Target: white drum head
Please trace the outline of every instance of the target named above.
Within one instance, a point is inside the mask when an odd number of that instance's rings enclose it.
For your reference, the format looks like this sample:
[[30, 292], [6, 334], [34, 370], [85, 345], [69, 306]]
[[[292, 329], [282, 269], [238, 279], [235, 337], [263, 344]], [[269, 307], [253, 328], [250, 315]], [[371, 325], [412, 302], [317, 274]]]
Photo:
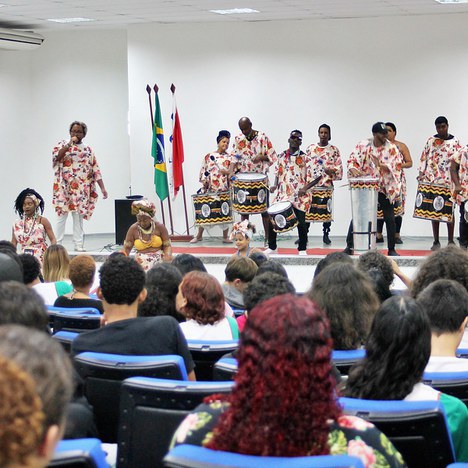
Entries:
[[260, 189], [257, 195], [257, 200], [258, 198], [259, 203], [263, 204], [266, 198], [266, 191], [264, 189]]
[[202, 217], [207, 218], [210, 216], [211, 210], [210, 206], [207, 204], [203, 204], [201, 208]]
[[243, 190], [238, 190], [236, 195], [238, 202], [242, 204], [243, 203], [246, 201], [247, 194], [248, 193]]
[[350, 178], [347, 180], [351, 183], [357, 183], [361, 182], [370, 183], [378, 183], [378, 179], [377, 178], [367, 177], [357, 177], [355, 178]]
[[423, 200], [423, 196], [421, 192], [418, 192], [417, 194], [415, 203], [418, 208], [422, 205]]
[[278, 214], [274, 216], [275, 224], [276, 222], [277, 227], [281, 229], [285, 227], [287, 223], [286, 220], [286, 219], [282, 214]]
[[278, 213], [282, 213], [283, 212], [292, 206], [290, 202], [286, 201], [282, 201], [284, 202], [279, 202], [274, 204], [269, 207], [267, 211], [270, 215], [274, 215]]
[[228, 215], [230, 210], [230, 206], [228, 202], [223, 202], [221, 205], [221, 213], [225, 216], [227, 216]]
[[439, 196], [435, 197], [435, 198], [433, 202], [433, 206], [436, 211], [440, 211], [443, 209], [445, 202], [443, 197]]
[[239, 173], [238, 175], [237, 173], [237, 178], [242, 181], [261, 181], [265, 179], [265, 175], [260, 173]]

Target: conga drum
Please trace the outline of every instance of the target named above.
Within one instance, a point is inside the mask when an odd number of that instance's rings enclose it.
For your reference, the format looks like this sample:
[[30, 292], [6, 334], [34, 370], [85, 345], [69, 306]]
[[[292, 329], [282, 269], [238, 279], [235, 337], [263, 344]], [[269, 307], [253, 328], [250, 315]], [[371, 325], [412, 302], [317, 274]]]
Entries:
[[268, 179], [266, 175], [261, 173], [238, 173], [232, 184], [232, 206], [233, 210], [241, 214], [257, 214], [267, 211], [268, 203]]
[[293, 207], [291, 203], [287, 201], [283, 201], [274, 204], [269, 207], [267, 211], [270, 216], [273, 226], [273, 230], [277, 233], [283, 233], [291, 230], [298, 225], [298, 221], [295, 215]]
[[413, 217], [416, 218], [449, 223], [453, 223], [453, 204], [451, 198], [450, 188], [440, 185], [420, 182], [418, 186]]
[[312, 199], [310, 207], [305, 217], [306, 222], [317, 222], [324, 223], [333, 221], [333, 187], [316, 187], [312, 189]]
[[230, 195], [228, 191], [225, 192], [197, 194], [191, 196], [194, 210], [195, 224], [202, 227], [212, 225], [228, 223], [232, 223], [232, 215]]
[[377, 214], [378, 192], [379, 188], [378, 179], [366, 177], [350, 178], [349, 182], [353, 223], [353, 232], [354, 250], [359, 251], [365, 251], [375, 248], [376, 244], [377, 218]]

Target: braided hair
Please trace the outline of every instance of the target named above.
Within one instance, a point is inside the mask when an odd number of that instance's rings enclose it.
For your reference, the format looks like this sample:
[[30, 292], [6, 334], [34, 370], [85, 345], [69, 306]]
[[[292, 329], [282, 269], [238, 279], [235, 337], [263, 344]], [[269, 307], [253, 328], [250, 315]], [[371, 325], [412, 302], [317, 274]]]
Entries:
[[27, 188], [20, 192], [16, 199], [14, 204], [15, 212], [19, 214], [20, 218], [23, 218], [24, 214], [23, 207], [24, 202], [27, 197], [33, 197], [36, 205], [36, 212], [40, 210], [41, 215], [43, 214], [45, 205], [44, 200], [40, 194], [33, 189]]

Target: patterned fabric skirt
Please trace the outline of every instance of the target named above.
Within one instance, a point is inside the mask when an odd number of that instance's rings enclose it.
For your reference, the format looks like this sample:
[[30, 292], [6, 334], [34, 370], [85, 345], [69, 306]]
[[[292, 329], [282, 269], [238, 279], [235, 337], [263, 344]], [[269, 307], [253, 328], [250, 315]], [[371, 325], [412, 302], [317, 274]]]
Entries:
[[136, 252], [135, 259], [143, 268], [146, 271], [150, 270], [155, 264], [162, 263], [163, 259], [163, 250], [158, 250], [160, 251], [146, 253], [142, 252]]

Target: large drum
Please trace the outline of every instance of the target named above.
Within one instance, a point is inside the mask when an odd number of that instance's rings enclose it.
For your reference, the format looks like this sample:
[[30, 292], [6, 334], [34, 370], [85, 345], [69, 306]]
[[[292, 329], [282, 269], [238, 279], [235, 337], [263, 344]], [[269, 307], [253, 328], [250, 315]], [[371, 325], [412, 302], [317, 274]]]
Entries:
[[359, 251], [366, 251], [376, 247], [377, 215], [378, 192], [379, 188], [378, 179], [366, 177], [349, 179], [353, 224], [353, 232], [354, 250]]
[[453, 222], [453, 204], [450, 198], [451, 196], [450, 188], [444, 186], [433, 184], [420, 182], [418, 186], [413, 217], [423, 219], [451, 223]]
[[287, 201], [283, 201], [274, 204], [270, 206], [267, 211], [270, 216], [273, 226], [273, 230], [278, 233], [283, 233], [289, 231], [298, 225], [298, 221], [295, 214], [293, 207], [291, 203]]
[[255, 214], [267, 211], [268, 203], [268, 179], [265, 174], [257, 173], [238, 173], [232, 184], [232, 208], [237, 212], [243, 214]]
[[226, 190], [226, 192], [212, 193], [208, 193], [192, 195], [192, 201], [194, 209], [195, 219], [195, 224], [199, 226], [203, 226], [230, 223], [232, 222], [232, 215], [230, 195]]
[[312, 191], [312, 199], [309, 211], [305, 215], [306, 222], [319, 222], [321, 223], [333, 221], [333, 187], [315, 187]]

